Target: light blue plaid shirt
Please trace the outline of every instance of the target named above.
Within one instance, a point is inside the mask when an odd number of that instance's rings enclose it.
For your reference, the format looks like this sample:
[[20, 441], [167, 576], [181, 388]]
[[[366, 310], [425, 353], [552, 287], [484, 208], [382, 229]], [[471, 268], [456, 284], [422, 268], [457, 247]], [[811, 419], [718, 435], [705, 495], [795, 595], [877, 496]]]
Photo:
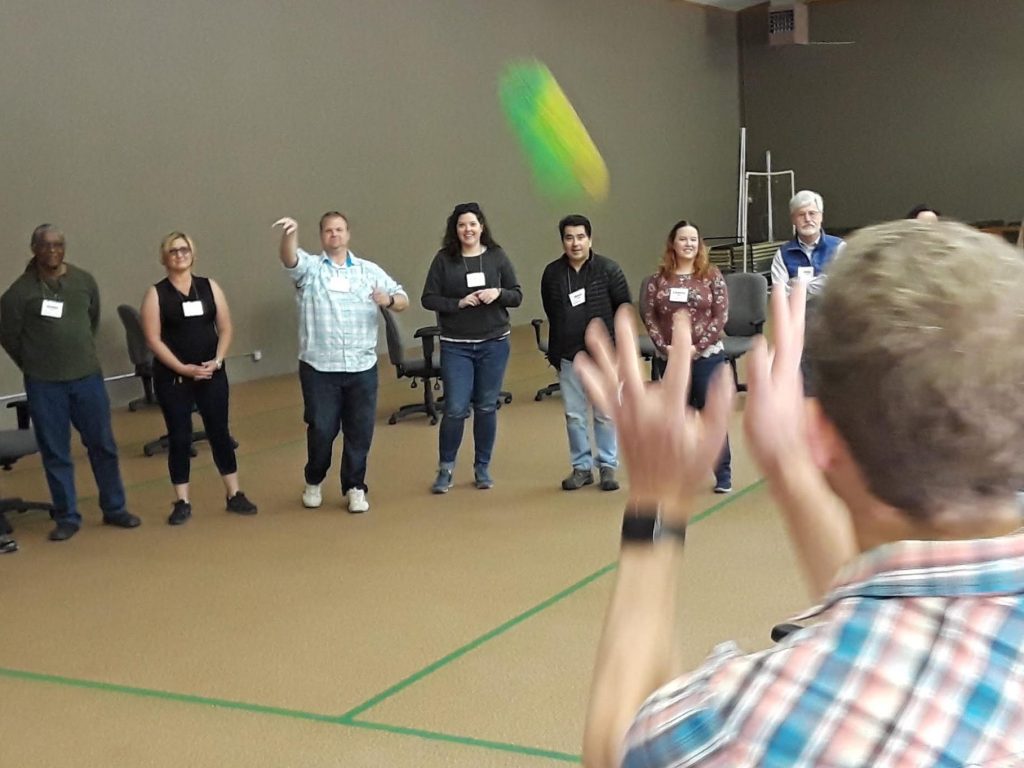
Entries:
[[295, 266], [285, 271], [296, 284], [299, 316], [299, 359], [321, 372], [359, 372], [368, 370], [376, 364], [379, 315], [378, 308], [370, 295], [378, 287], [390, 294], [407, 295], [401, 286], [375, 263], [358, 258], [349, 250], [345, 265], [338, 266], [323, 252], [315, 256], [297, 248], [298, 261]]

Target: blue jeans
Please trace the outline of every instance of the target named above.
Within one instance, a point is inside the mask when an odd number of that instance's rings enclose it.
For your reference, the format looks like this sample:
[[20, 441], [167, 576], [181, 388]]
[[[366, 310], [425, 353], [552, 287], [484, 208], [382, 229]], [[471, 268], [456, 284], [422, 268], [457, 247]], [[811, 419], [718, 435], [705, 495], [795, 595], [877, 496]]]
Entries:
[[[578, 376], [574, 371], [572, 361], [560, 360], [559, 379], [565, 415], [572, 468], [590, 470], [593, 466], [593, 457], [589, 437], [589, 411], [591, 407]], [[594, 433], [597, 452], [597, 466], [614, 468], [618, 467], [617, 450], [617, 439], [614, 423], [604, 414], [593, 407]]]
[[464, 343], [441, 341], [441, 368], [444, 387], [444, 411], [439, 432], [439, 460], [442, 467], [453, 468], [462, 441], [465, 421], [473, 405], [474, 467], [487, 467], [490, 463], [496, 435], [497, 417], [497, 402], [510, 352], [510, 343], [507, 337], [480, 342]]
[[119, 469], [118, 456], [111, 425], [109, 398], [101, 374], [96, 374], [79, 379], [61, 382], [52, 382], [24, 377], [30, 417], [32, 421], [54, 507], [53, 520], [80, 527], [82, 518], [78, 510], [73, 467], [70, 452], [71, 425], [78, 431], [85, 446], [99, 493], [99, 504], [104, 516], [115, 514], [125, 509], [125, 493]]
[[343, 435], [343, 443], [340, 480], [343, 494], [353, 488], [368, 490], [365, 481], [367, 461], [375, 426], [378, 383], [377, 366], [363, 372], [321, 372], [304, 362], [300, 362], [299, 372], [304, 404], [304, 420], [307, 426], [307, 463], [304, 470], [306, 484], [317, 485], [323, 482], [330, 467], [334, 441], [340, 430]]
[[[719, 353], [706, 358], [698, 358], [691, 363], [691, 378], [689, 398], [689, 405], [697, 410], [702, 410], [705, 404], [708, 389], [712, 378], [718, 367], [727, 363], [724, 353]], [[726, 435], [724, 446], [715, 470], [716, 483], [727, 485], [731, 484], [731, 453], [728, 435]], [[667, 362], [664, 358], [656, 357], [652, 362], [652, 369], [657, 365], [659, 378], [663, 377], [667, 367]]]

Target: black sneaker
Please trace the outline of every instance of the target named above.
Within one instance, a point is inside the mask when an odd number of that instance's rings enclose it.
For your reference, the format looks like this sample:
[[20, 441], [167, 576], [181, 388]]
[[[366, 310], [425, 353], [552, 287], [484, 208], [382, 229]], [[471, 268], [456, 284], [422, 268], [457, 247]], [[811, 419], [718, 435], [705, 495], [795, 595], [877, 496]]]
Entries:
[[78, 526], [68, 522], [58, 522], [53, 530], [49, 533], [49, 540], [54, 541], [64, 541], [69, 539], [75, 535], [78, 531]]
[[104, 515], [103, 520], [104, 524], [122, 528], [133, 528], [138, 527], [141, 523], [141, 519], [125, 510], [121, 510], [117, 512]]
[[0, 554], [17, 552], [18, 546], [16, 540], [5, 537], [0, 537]]
[[733, 489], [731, 481], [717, 481], [712, 491], [716, 494], [726, 494], [731, 493]]
[[241, 515], [255, 515], [258, 510], [257, 506], [247, 499], [243, 492], [239, 491], [226, 500], [226, 511]]
[[192, 509], [189, 502], [182, 500], [178, 500], [174, 503], [172, 511], [167, 520], [168, 524], [174, 526], [183, 524], [191, 517]]

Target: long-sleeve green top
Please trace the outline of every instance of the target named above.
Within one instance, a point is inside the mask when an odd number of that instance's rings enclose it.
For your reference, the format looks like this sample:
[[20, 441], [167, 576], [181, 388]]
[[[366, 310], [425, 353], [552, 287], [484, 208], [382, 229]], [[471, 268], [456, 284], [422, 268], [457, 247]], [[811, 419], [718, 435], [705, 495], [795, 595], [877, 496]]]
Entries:
[[[65, 274], [53, 281], [41, 280], [34, 262], [30, 262], [26, 270], [0, 298], [0, 343], [26, 376], [46, 381], [70, 381], [100, 372], [94, 337], [100, 317], [100, 300], [96, 280], [87, 272], [67, 263]], [[61, 303], [61, 317], [43, 316], [43, 300]]]

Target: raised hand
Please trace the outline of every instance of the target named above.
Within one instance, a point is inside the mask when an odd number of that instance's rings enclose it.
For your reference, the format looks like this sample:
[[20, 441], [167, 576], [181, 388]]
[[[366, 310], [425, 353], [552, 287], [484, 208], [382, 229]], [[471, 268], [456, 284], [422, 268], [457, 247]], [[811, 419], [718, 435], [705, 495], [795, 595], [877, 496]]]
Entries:
[[804, 342], [806, 281], [795, 281], [788, 299], [781, 290], [773, 291], [770, 300], [773, 340], [771, 350], [763, 336], [756, 339], [748, 359], [747, 372], [749, 383], [747, 400], [744, 412], [744, 425], [753, 457], [764, 472], [770, 473], [781, 463], [808, 456], [809, 451], [806, 434], [805, 405], [800, 365]]
[[691, 332], [687, 313], [676, 313], [667, 371], [661, 383], [645, 384], [637, 347], [637, 330], [632, 308], [625, 305], [617, 311], [615, 318], [616, 346], [612, 343], [601, 320], [592, 321], [586, 334], [588, 352], [576, 355], [575, 366], [594, 405], [614, 420], [619, 438], [619, 447], [629, 471], [631, 501], [662, 506], [665, 521], [684, 522], [692, 510], [689, 501], [710, 474], [723, 446], [734, 387], [723, 365], [709, 389], [704, 410], [698, 411], [688, 406], [688, 390], [690, 378]]
[[289, 236], [297, 232], [298, 225], [295, 219], [288, 217], [284, 217], [273, 223], [272, 227], [281, 227], [285, 236]]

